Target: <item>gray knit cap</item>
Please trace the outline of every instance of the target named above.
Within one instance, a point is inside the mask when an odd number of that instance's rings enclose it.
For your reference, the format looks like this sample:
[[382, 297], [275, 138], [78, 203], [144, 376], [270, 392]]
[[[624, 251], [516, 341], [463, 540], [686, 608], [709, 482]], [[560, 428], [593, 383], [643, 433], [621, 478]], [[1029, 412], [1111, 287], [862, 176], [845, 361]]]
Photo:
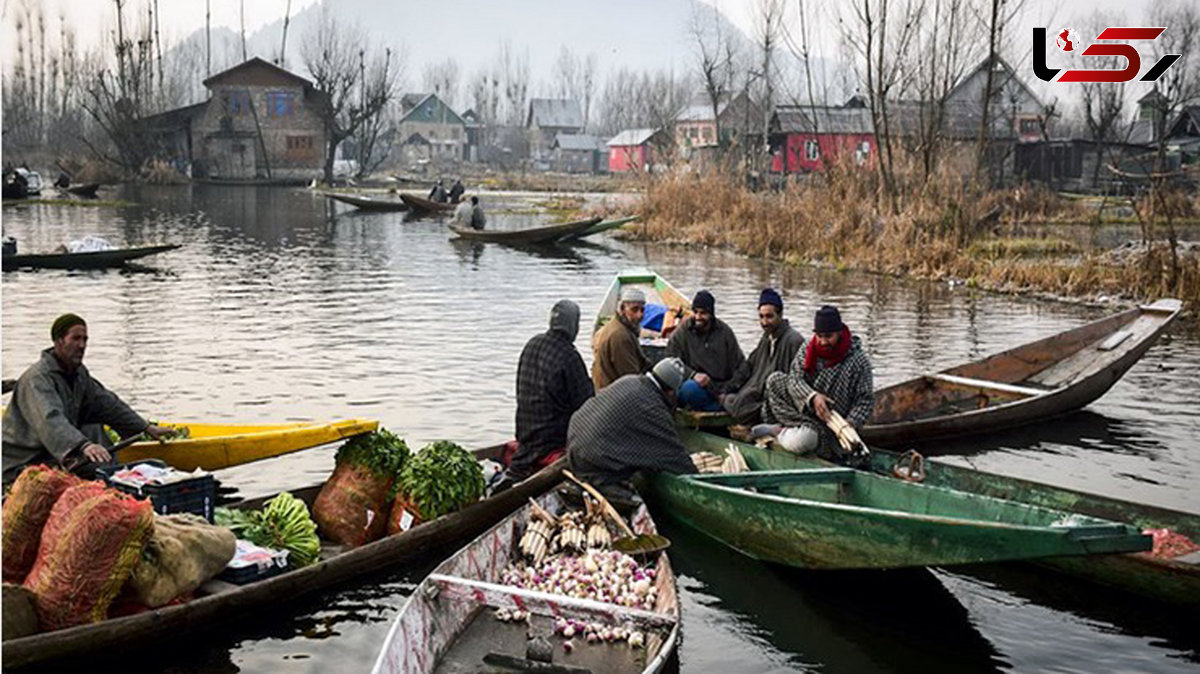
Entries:
[[652, 372], [654, 377], [665, 387], [672, 390], [678, 390], [680, 386], [684, 383], [686, 376], [686, 369], [681, 359], [674, 357], [661, 359], [653, 368]]

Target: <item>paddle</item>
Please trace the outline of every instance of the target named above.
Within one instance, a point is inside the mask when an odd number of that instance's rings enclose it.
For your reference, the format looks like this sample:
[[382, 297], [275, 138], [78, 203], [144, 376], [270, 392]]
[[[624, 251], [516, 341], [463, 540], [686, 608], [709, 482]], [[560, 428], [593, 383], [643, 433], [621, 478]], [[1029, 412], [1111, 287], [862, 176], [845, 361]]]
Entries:
[[611, 519], [615, 521], [620, 528], [626, 535], [613, 541], [613, 549], [634, 556], [647, 556], [667, 549], [670, 545], [670, 541], [666, 537], [656, 534], [647, 534], [637, 535], [628, 525], [624, 519], [601, 493], [592, 486], [576, 477], [571, 471], [564, 469], [563, 474], [582, 488], [600, 504]]
[[[114, 460], [118, 451], [147, 438], [142, 432], [120, 441], [115, 444], [107, 450]], [[67, 470], [71, 471], [89, 461], [80, 453], [68, 457], [62, 461], [62, 467]]]

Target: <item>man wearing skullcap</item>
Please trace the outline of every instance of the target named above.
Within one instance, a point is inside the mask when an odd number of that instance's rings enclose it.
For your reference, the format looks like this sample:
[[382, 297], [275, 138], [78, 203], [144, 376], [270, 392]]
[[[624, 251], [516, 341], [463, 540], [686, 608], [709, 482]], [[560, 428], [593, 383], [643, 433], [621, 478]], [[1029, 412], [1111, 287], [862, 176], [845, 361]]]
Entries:
[[671, 336], [666, 351], [667, 355], [680, 358], [687, 368], [688, 381], [682, 386], [679, 395], [680, 405], [684, 408], [707, 411], [714, 411], [722, 409], [718, 397], [727, 392], [729, 383], [745, 360], [733, 330], [715, 315], [715, 299], [709, 291], [703, 289], [696, 293], [691, 305], [692, 313]]
[[144, 432], [157, 440], [174, 434], [173, 430], [149, 424], [118, 397], [93, 378], [82, 363], [88, 340], [87, 324], [80, 316], [68, 313], [56, 318], [51, 327], [52, 347], [44, 350], [39, 360], [21, 375], [3, 417], [2, 444], [3, 482], [11, 484], [25, 467], [34, 463], [73, 465], [85, 476], [97, 465], [110, 462], [112, 458], [106, 447], [111, 445], [101, 427], [106, 424], [124, 437]]
[[856, 429], [861, 429], [871, 417], [874, 404], [874, 393], [872, 367], [858, 337], [843, 323], [839, 312], [834, 306], [825, 305], [816, 312], [812, 336], [796, 355], [789, 372], [769, 375], [766, 384], [766, 401], [763, 408], [763, 420], [769, 424], [779, 424], [777, 440], [785, 449], [798, 453], [815, 451], [821, 457], [841, 461], [850, 458], [842, 454], [837, 438], [827, 425], [831, 409], [835, 410]]
[[771, 374], [778, 372], [787, 372], [794, 358], [804, 344], [804, 340], [783, 316], [783, 302], [778, 292], [769, 287], [762, 290], [758, 303], [758, 320], [763, 332], [760, 341], [726, 386], [727, 394], [721, 397], [722, 406], [739, 424], [755, 424], [760, 421], [766, 381]]
[[677, 434], [673, 420], [676, 392], [686, 380], [685, 366], [679, 359], [667, 357], [659, 361], [648, 374], [624, 376], [586, 401], [571, 418], [567, 437], [568, 459], [571, 470], [580, 478], [592, 484], [619, 507], [637, 502], [637, 494], [629, 480], [639, 470], [661, 471], [675, 474], [695, 473], [696, 469]]
[[593, 357], [592, 377], [595, 389], [600, 390], [627, 374], [640, 374], [649, 370], [650, 364], [640, 346], [641, 322], [644, 314], [646, 299], [644, 292], [636, 287], [625, 286], [620, 294], [617, 312], [596, 334], [593, 341]]

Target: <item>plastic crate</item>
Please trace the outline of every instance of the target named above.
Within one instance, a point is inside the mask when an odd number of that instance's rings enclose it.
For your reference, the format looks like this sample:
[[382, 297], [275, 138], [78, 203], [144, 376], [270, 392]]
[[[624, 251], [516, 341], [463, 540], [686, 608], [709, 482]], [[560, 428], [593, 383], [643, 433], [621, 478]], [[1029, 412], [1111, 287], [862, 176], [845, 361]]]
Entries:
[[189, 513], [204, 517], [208, 522], [212, 523], [216, 498], [216, 481], [212, 475], [206, 475], [165, 485], [148, 484], [137, 487], [112, 481], [112, 476], [120, 470], [128, 467], [145, 464], [161, 467], [168, 466], [163, 461], [151, 459], [97, 468], [97, 473], [102, 476], [107, 484], [113, 488], [136, 497], [150, 500], [156, 514], [166, 514]]

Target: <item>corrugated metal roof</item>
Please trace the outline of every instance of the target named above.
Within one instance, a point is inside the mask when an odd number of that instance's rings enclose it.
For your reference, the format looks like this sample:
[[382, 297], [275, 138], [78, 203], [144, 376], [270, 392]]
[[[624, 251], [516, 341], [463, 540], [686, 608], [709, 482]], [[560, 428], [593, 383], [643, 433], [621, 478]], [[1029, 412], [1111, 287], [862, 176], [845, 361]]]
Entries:
[[786, 133], [872, 134], [873, 130], [870, 111], [862, 108], [850, 108], [823, 106], [779, 106], [776, 110], [778, 132]]
[[554, 145], [561, 149], [571, 151], [593, 151], [602, 146], [598, 138], [589, 134], [572, 134], [558, 133], [555, 138]]
[[582, 110], [578, 102], [571, 99], [539, 99], [530, 100], [530, 110], [526, 126], [544, 128], [569, 128], [582, 129], [584, 125]]
[[628, 129], [622, 131], [608, 141], [607, 146], [611, 147], [618, 146], [636, 146], [641, 145], [647, 142], [657, 133], [656, 129], [642, 128], [644, 129]]

